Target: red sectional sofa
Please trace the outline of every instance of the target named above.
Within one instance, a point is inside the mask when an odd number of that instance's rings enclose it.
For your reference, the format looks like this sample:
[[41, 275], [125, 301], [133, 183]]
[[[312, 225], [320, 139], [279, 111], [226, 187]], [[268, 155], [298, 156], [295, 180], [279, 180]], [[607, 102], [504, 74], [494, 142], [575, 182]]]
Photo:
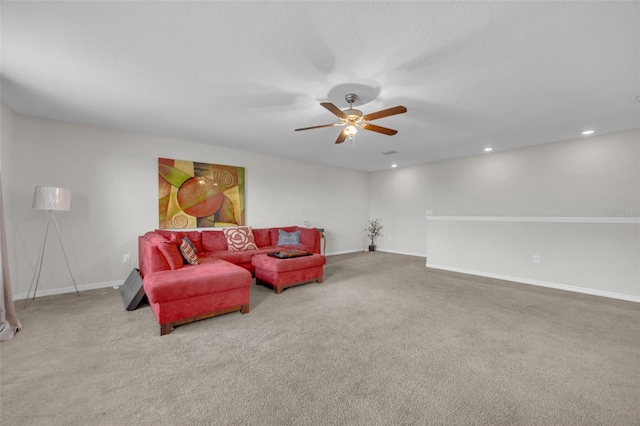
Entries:
[[[241, 251], [229, 251], [225, 234], [220, 230], [190, 231], [177, 231], [157, 230], [149, 232], [138, 238], [139, 250], [139, 268], [143, 281], [143, 286], [153, 312], [160, 326], [160, 335], [171, 333], [172, 327], [226, 313], [237, 311], [248, 313], [250, 309], [250, 287], [255, 270], [252, 260], [255, 255], [284, 250], [298, 249], [320, 254], [320, 233], [316, 228], [292, 227], [252, 229], [257, 249]], [[185, 236], [193, 243], [198, 259], [198, 265], [186, 264], [178, 248]], [[288, 232], [299, 231], [299, 245], [278, 246], [279, 229]]]

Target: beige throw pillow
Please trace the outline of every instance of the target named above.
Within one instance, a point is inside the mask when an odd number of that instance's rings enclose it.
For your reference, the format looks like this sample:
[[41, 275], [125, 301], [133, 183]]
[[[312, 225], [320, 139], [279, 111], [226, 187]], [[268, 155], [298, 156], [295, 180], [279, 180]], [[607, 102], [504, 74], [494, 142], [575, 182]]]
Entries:
[[257, 248], [251, 227], [238, 227], [234, 228], [225, 228], [223, 231], [227, 241], [228, 250], [231, 252], [250, 250], [256, 250]]

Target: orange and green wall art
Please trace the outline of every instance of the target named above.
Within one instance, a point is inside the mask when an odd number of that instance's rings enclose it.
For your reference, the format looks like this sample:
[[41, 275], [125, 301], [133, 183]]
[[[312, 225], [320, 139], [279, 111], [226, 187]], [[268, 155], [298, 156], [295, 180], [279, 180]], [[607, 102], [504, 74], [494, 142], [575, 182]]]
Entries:
[[236, 226], [245, 224], [245, 171], [243, 167], [220, 165], [181, 160], [159, 158], [158, 162], [159, 184], [159, 229], [166, 229], [203, 228], [208, 227]]

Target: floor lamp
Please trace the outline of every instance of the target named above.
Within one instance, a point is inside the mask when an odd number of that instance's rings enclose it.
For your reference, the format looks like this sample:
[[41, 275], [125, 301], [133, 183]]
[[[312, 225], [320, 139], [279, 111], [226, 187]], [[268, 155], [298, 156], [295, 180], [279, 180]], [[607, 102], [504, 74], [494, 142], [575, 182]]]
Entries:
[[30, 295], [35, 282], [35, 287], [32, 300], [35, 300], [37, 290], [42, 266], [45, 248], [47, 239], [49, 224], [53, 220], [60, 243], [68, 271], [75, 288], [77, 295], [79, 292], [75, 280], [71, 272], [60, 234], [58, 223], [54, 215], [54, 211], [69, 211], [71, 208], [71, 193], [68, 188], [52, 187], [36, 186], [34, 193], [32, 208], [36, 209], [47, 210], [48, 212], [40, 253], [32, 281], [25, 302], [25, 309]]

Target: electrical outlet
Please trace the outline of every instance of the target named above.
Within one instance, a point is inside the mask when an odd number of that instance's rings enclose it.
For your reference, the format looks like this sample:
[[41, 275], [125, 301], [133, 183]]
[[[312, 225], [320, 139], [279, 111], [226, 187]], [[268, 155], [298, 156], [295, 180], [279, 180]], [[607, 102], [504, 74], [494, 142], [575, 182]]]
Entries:
[[123, 263], [129, 263], [130, 261], [130, 255], [128, 254], [123, 254]]
[[540, 256], [538, 255], [533, 255], [533, 263], [535, 264], [539, 264], [541, 263]]

